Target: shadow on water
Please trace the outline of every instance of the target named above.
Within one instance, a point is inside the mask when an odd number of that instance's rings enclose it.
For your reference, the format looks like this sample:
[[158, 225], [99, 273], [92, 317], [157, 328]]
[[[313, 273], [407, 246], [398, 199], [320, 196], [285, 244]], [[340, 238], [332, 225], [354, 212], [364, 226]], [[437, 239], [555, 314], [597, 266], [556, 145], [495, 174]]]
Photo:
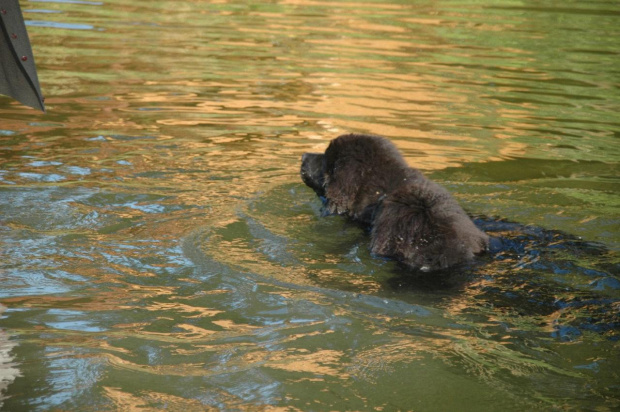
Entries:
[[414, 273], [399, 265], [394, 269], [395, 275], [385, 282], [388, 287], [401, 293], [425, 293], [441, 296], [442, 301], [464, 294], [468, 295], [475, 304], [509, 311], [519, 316], [553, 317], [547, 326], [553, 329], [552, 336], [565, 340], [572, 340], [585, 330], [599, 333], [614, 341], [620, 340], [620, 300], [617, 295], [620, 290], [620, 265], [609, 250], [604, 245], [586, 241], [562, 232], [490, 218], [476, 218], [476, 224], [492, 237], [489, 253], [470, 266], [433, 273]]

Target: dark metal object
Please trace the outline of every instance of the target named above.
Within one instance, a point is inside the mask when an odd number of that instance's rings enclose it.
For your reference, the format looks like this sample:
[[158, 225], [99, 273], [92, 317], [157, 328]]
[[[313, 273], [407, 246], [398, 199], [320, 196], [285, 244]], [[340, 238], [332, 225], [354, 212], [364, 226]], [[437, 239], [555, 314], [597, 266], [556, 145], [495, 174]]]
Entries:
[[45, 111], [44, 100], [41, 92], [36, 70], [34, 58], [18, 0], [0, 0], [0, 93], [10, 96], [28, 106]]

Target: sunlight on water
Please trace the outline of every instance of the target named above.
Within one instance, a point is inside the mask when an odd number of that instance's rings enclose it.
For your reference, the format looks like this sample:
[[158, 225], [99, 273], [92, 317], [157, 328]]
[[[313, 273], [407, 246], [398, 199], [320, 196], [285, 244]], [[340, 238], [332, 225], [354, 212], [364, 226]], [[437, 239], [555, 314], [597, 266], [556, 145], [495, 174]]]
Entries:
[[[105, 1], [43, 0], [22, 2], [48, 111], [43, 115], [0, 96], [0, 371], [0, 410], [401, 410], [434, 411], [613, 410], [620, 407], [620, 328], [619, 145], [617, 69], [620, 13], [615, 2], [545, 4], [499, 0], [483, 3], [287, 0], [265, 3], [234, 1]], [[337, 216], [322, 216], [320, 200], [300, 181], [300, 154], [324, 150], [329, 140], [345, 132], [375, 133], [391, 138], [412, 165], [447, 187], [487, 232], [501, 240], [499, 249], [470, 267], [435, 277], [420, 277], [368, 252], [368, 234]]]

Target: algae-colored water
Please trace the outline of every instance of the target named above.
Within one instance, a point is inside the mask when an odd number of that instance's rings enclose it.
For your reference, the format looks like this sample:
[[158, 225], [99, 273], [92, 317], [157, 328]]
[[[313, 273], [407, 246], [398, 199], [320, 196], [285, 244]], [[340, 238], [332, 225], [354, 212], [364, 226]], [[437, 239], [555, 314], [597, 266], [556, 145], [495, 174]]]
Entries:
[[[21, 1], [48, 110], [45, 115], [0, 96], [0, 306], [0, 409], [8, 411], [172, 410], [437, 411], [611, 410], [620, 408], [619, 160], [620, 9], [616, 1], [361, 1], [84, 1]], [[394, 262], [369, 255], [367, 233], [337, 216], [321, 217], [321, 202], [298, 178], [301, 153], [323, 150], [329, 140], [345, 132], [377, 133], [393, 140], [411, 164], [448, 188], [490, 233], [505, 239], [505, 250], [438, 280], [421, 279], [401, 271]], [[495, 226], [495, 217], [519, 223]]]

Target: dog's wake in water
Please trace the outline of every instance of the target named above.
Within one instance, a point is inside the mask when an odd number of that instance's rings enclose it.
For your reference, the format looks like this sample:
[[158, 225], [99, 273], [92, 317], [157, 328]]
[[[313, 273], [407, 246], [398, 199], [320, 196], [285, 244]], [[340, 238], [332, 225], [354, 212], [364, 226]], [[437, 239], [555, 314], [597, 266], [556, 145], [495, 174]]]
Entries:
[[619, 263], [605, 246], [589, 242], [561, 232], [490, 218], [470, 218], [445, 189], [426, 178], [417, 170], [409, 167], [393, 144], [381, 136], [353, 135], [341, 136], [331, 142], [324, 154], [307, 152], [302, 158], [301, 179], [323, 200], [323, 213], [343, 215], [364, 226], [370, 232], [370, 252], [376, 255], [394, 258], [397, 262], [395, 276], [386, 281], [386, 287], [395, 291], [415, 290], [436, 293], [450, 302], [462, 295], [470, 305], [477, 302], [483, 307], [493, 308], [492, 313], [503, 310], [533, 319], [538, 316], [555, 338], [571, 341], [587, 331], [600, 333], [612, 340], [620, 340]]

